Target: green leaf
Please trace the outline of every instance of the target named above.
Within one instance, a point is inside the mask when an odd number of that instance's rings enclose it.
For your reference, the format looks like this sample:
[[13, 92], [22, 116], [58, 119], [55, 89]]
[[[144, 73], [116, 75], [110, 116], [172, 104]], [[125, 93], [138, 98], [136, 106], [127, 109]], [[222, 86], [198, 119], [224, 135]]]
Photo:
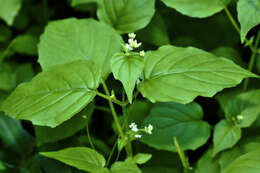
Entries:
[[98, 6], [97, 15], [99, 19], [99, 20], [112, 26], [120, 33], [128, 33], [144, 28], [149, 23], [153, 16], [155, 11], [155, 0], [108, 0], [110, 1], [104, 0], [98, 0]]
[[234, 161], [220, 173], [259, 173], [260, 167], [260, 159], [259, 154], [260, 156], [260, 149], [258, 144], [258, 147], [253, 151], [243, 155], [239, 157]]
[[231, 121], [237, 118], [237, 116], [241, 116], [244, 118], [235, 124], [238, 125], [236, 126], [243, 128], [251, 126], [256, 120], [259, 117], [260, 113], [260, 90], [253, 90], [248, 92], [247, 92], [234, 96], [234, 98], [230, 99], [227, 104], [224, 108], [226, 118], [230, 120]]
[[226, 5], [231, 1], [229, 0], [195, 0], [197, 1], [191, 0], [162, 0], [167, 6], [173, 8], [179, 12], [190, 17], [194, 17], [203, 18], [208, 17], [214, 14], [219, 12], [223, 9], [224, 9]]
[[241, 41], [244, 42], [246, 38], [247, 33], [254, 27], [259, 24], [260, 24], [260, 5], [258, 0], [239, 0], [237, 5], [238, 19], [241, 26], [241, 32], [240, 37], [241, 35]]
[[191, 47], [185, 48], [171, 46], [167, 46], [164, 46], [155, 51], [148, 52], [145, 57], [144, 73], [144, 77], [143, 81], [139, 83], [138, 88], [141, 92], [143, 96], [153, 102], [157, 101], [166, 102], [171, 101], [185, 104], [190, 102], [198, 96], [211, 97], [224, 88], [234, 87], [241, 82], [244, 77], [255, 77], [257, 76], [241, 68], [228, 59], [215, 57], [214, 55], [199, 49]]
[[160, 12], [156, 12], [153, 17], [149, 25], [142, 30], [137, 33], [137, 36], [138, 40], [158, 46], [160, 46], [170, 44], [170, 40], [168, 34], [166, 25], [164, 21], [164, 18], [158, 13]]
[[0, 89], [5, 91], [9, 91], [13, 89], [15, 87], [16, 83], [16, 75], [13, 71], [11, 64], [5, 63], [0, 63]]
[[2, 105], [1, 108], [6, 114], [18, 119], [23, 119], [32, 121], [36, 125], [55, 127], [67, 120], [80, 111], [88, 104], [92, 101], [96, 94], [96, 90], [99, 86], [101, 75], [97, 67], [92, 62], [85, 60], [79, 60], [73, 62], [61, 65], [58, 65], [46, 71], [42, 72], [38, 75], [30, 82], [19, 85], [15, 90], [5, 101]]
[[83, 19], [81, 20], [73, 18], [70, 18], [49, 23], [45, 30], [44, 34], [41, 37], [40, 42], [38, 47], [39, 53], [39, 62], [44, 70], [48, 69], [53, 66], [57, 64], [62, 64], [73, 61], [78, 60], [84, 60], [89, 59], [95, 62], [102, 71], [102, 76], [105, 77], [111, 72], [110, 64], [110, 60], [114, 54], [120, 51], [121, 47], [122, 40], [119, 34], [116, 33], [113, 29], [106, 25], [98, 22], [92, 19]]
[[213, 150], [211, 149], [207, 151], [199, 160], [197, 164], [197, 166], [195, 172], [196, 173], [219, 173], [220, 171], [220, 167], [218, 163], [218, 159], [217, 158], [213, 158], [212, 155]]
[[131, 55], [129, 56], [122, 53], [117, 53], [119, 54], [115, 54], [111, 60], [111, 67], [114, 77], [122, 82], [123, 85], [127, 95], [129, 102], [132, 103], [132, 99], [134, 89], [138, 78], [140, 77], [144, 66], [143, 57], [142, 57], [138, 55]]
[[33, 141], [33, 137], [26, 131], [24, 129], [19, 121], [6, 116], [1, 112], [0, 115], [0, 137], [3, 142], [4, 146], [8, 148], [11, 148], [21, 153], [22, 154], [27, 154], [31, 151], [34, 144]]
[[[66, 121], [60, 125], [54, 128], [47, 127], [41, 126], [36, 126], [35, 129], [37, 145], [39, 145], [39, 146], [45, 143], [55, 142], [69, 137], [73, 135], [80, 130], [84, 128], [89, 121], [90, 118], [94, 110], [94, 104], [89, 104], [85, 109], [70, 119]], [[87, 116], [87, 119], [85, 119], [81, 116], [84, 116], [82, 115]]]
[[6, 42], [10, 39], [12, 35], [12, 31], [6, 26], [2, 24], [0, 24], [0, 42], [3, 43], [1, 42]]
[[213, 150], [213, 156], [214, 156], [221, 151], [232, 147], [238, 142], [241, 137], [241, 129], [238, 127], [232, 124], [226, 120], [222, 120], [215, 126], [213, 136], [214, 149]]
[[37, 37], [30, 34], [23, 34], [25, 35], [21, 35], [16, 38], [13, 46], [14, 51], [21, 54], [33, 55], [37, 55], [37, 45], [38, 41]]
[[141, 139], [141, 141], [148, 145], [157, 149], [164, 150], [172, 151], [176, 152], [177, 150], [173, 143], [173, 137], [177, 138], [180, 146], [185, 150], [190, 149], [194, 150], [206, 143], [206, 142], [210, 136], [210, 127], [208, 123], [202, 121], [203, 113], [202, 109], [199, 104], [195, 103], [191, 103], [186, 105], [175, 103], [170, 102], [168, 103], [158, 103], [155, 107], [151, 109], [150, 113], [144, 122], [144, 125], [151, 124], [154, 126], [154, 131], [153, 129], [152, 135], [144, 135]]
[[152, 154], [143, 153], [140, 153], [136, 154], [133, 158], [133, 162], [137, 164], [144, 164], [149, 161], [152, 157]]
[[51, 158], [58, 160], [64, 163], [77, 168], [81, 170], [93, 172], [97, 171], [101, 169], [105, 166], [105, 161], [104, 157], [94, 150], [84, 147], [76, 147], [72, 148], [67, 148], [62, 150], [50, 152], [41, 152], [40, 154], [45, 156]]
[[112, 165], [111, 169], [111, 173], [141, 173], [141, 170], [134, 164], [130, 162], [116, 162]]
[[225, 168], [235, 160], [235, 159], [243, 154], [246, 154], [238, 147], [233, 147], [232, 149], [222, 152], [219, 158], [219, 163], [222, 171]]
[[12, 25], [16, 16], [18, 13], [20, 9], [22, 4], [21, 0], [0, 0], [0, 5], [1, 3], [0, 10], [0, 18], [2, 18], [8, 25]]

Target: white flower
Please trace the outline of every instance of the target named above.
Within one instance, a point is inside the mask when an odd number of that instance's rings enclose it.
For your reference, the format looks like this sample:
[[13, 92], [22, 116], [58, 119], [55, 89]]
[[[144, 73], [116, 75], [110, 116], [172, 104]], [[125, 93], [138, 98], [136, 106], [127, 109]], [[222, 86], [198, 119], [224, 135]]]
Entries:
[[129, 126], [130, 129], [135, 132], [138, 132], [140, 130], [136, 127], [138, 126], [134, 123], [131, 123]]
[[132, 50], [134, 49], [127, 43], [125, 45], [125, 48], [131, 51]]
[[136, 34], [134, 33], [129, 33], [128, 36], [129, 38], [134, 39], [136, 36]]
[[136, 134], [135, 137], [137, 138], [141, 138], [143, 136], [141, 135]]
[[144, 129], [146, 133], [151, 134], [152, 134], [153, 127], [150, 123], [147, 128], [146, 126], [145, 129]]
[[131, 38], [129, 39], [128, 40], [128, 44], [129, 44], [131, 48], [136, 48], [140, 47], [142, 43], [138, 43], [137, 40], [135, 40]]
[[145, 56], [145, 50], [144, 52], [143, 50], [139, 52], [139, 55], [143, 57]]

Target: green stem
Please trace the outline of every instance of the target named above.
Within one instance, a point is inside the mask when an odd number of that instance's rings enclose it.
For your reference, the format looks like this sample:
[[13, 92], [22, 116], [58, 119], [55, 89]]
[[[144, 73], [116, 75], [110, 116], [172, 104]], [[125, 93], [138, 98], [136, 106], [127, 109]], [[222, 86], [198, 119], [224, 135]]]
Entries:
[[183, 150], [180, 146], [176, 137], [174, 137], [173, 140], [174, 143], [180, 158], [184, 169], [184, 173], [185, 173], [189, 172], [190, 166], [188, 160], [185, 155], [184, 151]]
[[[248, 71], [250, 71], [250, 73], [253, 69], [255, 62], [255, 60], [257, 56], [257, 52], [255, 51], [253, 51], [251, 56], [250, 59], [248, 67]], [[257, 49], [259, 45], [260, 39], [260, 30], [258, 30], [258, 34], [257, 35], [255, 44], [254, 49]], [[246, 90], [248, 86], [249, 80], [249, 78], [247, 78], [244, 83], [243, 89]]]
[[[224, 9], [224, 10], [230, 21], [240, 36], [240, 32], [241, 33], [239, 26], [234, 18], [226, 6]], [[251, 45], [253, 44], [249, 44], [249, 40], [245, 38], [245, 42], [248, 43], [249, 47], [250, 48], [252, 52], [257, 52], [257, 50]]]
[[16, 42], [16, 38], [14, 39], [13, 39], [5, 50], [2, 54], [1, 56], [0, 54], [0, 62], [2, 62], [8, 55], [11, 49], [15, 43]]
[[113, 104], [112, 100], [110, 96], [109, 90], [108, 89], [105, 83], [106, 82], [102, 82], [103, 87], [107, 97], [108, 97], [111, 99], [108, 99], [109, 106], [114, 120], [117, 128], [121, 137], [123, 138], [124, 136], [124, 134], [121, 126], [119, 122], [118, 117]]
[[[124, 120], [123, 128], [125, 126], [128, 130], [128, 114], [126, 106], [127, 105], [123, 106], [122, 105], [122, 109]], [[133, 153], [132, 146], [131, 142], [128, 142], [125, 148], [126, 152], [128, 157], [132, 157]], [[122, 100], [125, 101], [126, 97], [125, 92], [123, 92], [122, 95]]]
[[92, 140], [90, 135], [88, 123], [90, 122], [87, 122], [86, 126], [87, 136], [92, 149], [95, 150], [95, 147]]
[[107, 160], [106, 167], [108, 166], [113, 155], [117, 145], [117, 141], [119, 140], [116, 140], [115, 144], [114, 144], [112, 149]]
[[116, 99], [117, 98], [112, 98], [111, 96], [106, 94], [106, 95], [102, 93], [98, 92], [96, 94], [101, 97], [107, 100], [109, 100], [115, 103], [116, 104], [120, 105], [121, 106], [127, 105], [129, 103], [127, 102], [122, 102]]

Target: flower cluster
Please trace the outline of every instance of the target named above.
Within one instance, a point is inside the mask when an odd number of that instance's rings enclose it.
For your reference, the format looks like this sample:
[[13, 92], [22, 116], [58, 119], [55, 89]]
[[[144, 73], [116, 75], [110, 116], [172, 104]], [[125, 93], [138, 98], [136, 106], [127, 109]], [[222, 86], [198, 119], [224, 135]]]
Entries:
[[151, 135], [152, 133], [153, 127], [150, 123], [147, 127], [146, 125], [143, 129], [138, 129], [137, 125], [135, 123], [131, 123], [129, 126], [129, 127], [132, 132], [134, 132], [135, 139], [136, 138], [140, 138], [143, 136], [138, 133], [140, 132], [144, 132]]
[[[128, 37], [128, 43], [127, 43], [122, 47], [124, 47], [124, 51], [127, 53], [131, 52], [132, 51], [137, 48], [138, 48], [142, 45], [141, 41], [139, 44], [136, 39], [135, 40], [136, 34], [134, 33], [129, 33], [128, 35], [129, 39]], [[145, 57], [145, 53], [143, 50], [139, 52], [139, 55], [143, 57], [144, 55]]]

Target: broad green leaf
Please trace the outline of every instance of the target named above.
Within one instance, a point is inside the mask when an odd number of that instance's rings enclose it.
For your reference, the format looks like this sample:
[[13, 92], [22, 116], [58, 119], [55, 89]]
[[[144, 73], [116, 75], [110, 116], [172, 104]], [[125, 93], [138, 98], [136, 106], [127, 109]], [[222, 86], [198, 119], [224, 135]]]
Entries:
[[232, 147], [238, 142], [241, 137], [241, 129], [226, 120], [222, 120], [215, 126], [213, 136], [214, 149], [213, 150], [213, 156], [214, 156], [221, 151]]
[[141, 173], [141, 170], [134, 164], [130, 162], [116, 162], [112, 165], [111, 169], [111, 173]]
[[139, 83], [138, 88], [141, 92], [143, 96], [154, 102], [158, 101], [165, 102], [171, 101], [185, 104], [190, 102], [198, 96], [211, 97], [218, 92], [225, 88], [233, 87], [240, 83], [244, 77], [255, 77], [257, 76], [243, 69], [227, 59], [217, 57], [209, 53], [199, 49], [191, 47], [185, 48], [171, 46], [164, 46], [155, 51], [148, 52], [145, 58], [144, 72], [144, 77], [143, 81]]
[[156, 12], [153, 17], [151, 21], [148, 26], [143, 29], [137, 33], [137, 38], [144, 42], [152, 44], [158, 46], [166, 45], [170, 43], [170, 40], [168, 34], [166, 25], [164, 21], [164, 18], [158, 13], [160, 12]]
[[144, 66], [143, 57], [142, 57], [138, 55], [131, 55], [129, 56], [122, 53], [117, 53], [119, 54], [115, 54], [111, 60], [111, 67], [114, 77], [122, 82], [123, 85], [127, 95], [129, 102], [132, 103], [133, 92], [138, 78], [140, 77]]
[[196, 173], [219, 173], [220, 171], [220, 167], [218, 161], [218, 159], [217, 158], [213, 158], [212, 155], [213, 150], [211, 149], [207, 151], [199, 160], [197, 164], [197, 166], [195, 172]]
[[29, 34], [23, 34], [25, 35], [21, 35], [16, 38], [15, 37], [15, 42], [12, 48], [13, 48], [15, 52], [22, 54], [33, 55], [31, 56], [36, 55], [37, 55], [37, 45], [38, 41], [37, 37]]
[[239, 157], [234, 161], [227, 167], [220, 173], [259, 173], [260, 167], [260, 159], [259, 154], [260, 156], [260, 150], [259, 145], [254, 151], [247, 153]]
[[259, 117], [260, 113], [260, 90], [253, 90], [251, 91], [239, 94], [230, 99], [227, 104], [224, 108], [226, 118], [230, 120], [231, 121], [237, 118], [237, 116], [242, 116], [243, 119], [236, 123], [238, 124], [235, 124], [239, 127], [243, 128], [251, 126], [256, 120]]
[[144, 28], [149, 23], [153, 16], [155, 11], [155, 0], [97, 0], [98, 4], [97, 17], [98, 15], [99, 20], [112, 26], [120, 33], [128, 33]]
[[21, 153], [22, 154], [27, 154], [31, 151], [34, 144], [33, 142], [33, 138], [28, 132], [24, 130], [21, 124], [18, 120], [13, 119], [7, 116], [5, 116], [1, 111], [0, 116], [0, 136], [1, 140], [6, 148], [11, 148]]
[[132, 161], [137, 164], [144, 164], [149, 161], [152, 157], [152, 154], [143, 153], [139, 153], [134, 156]]
[[167, 6], [173, 8], [179, 12], [190, 17], [194, 17], [203, 18], [208, 17], [214, 14], [219, 12], [223, 9], [224, 9], [226, 5], [231, 1], [229, 0], [195, 0], [197, 1], [191, 0], [162, 0]]
[[23, 119], [32, 121], [34, 125], [55, 127], [67, 120], [80, 111], [88, 104], [92, 101], [96, 94], [96, 89], [98, 88], [101, 76], [100, 72], [95, 64], [86, 60], [79, 60], [73, 62], [61, 65], [58, 65], [37, 75], [31, 82], [19, 85], [15, 90], [5, 101], [1, 106], [1, 108], [6, 114], [18, 119]]
[[16, 16], [18, 13], [20, 9], [22, 4], [22, 0], [0, 0], [0, 5], [1, 3], [0, 10], [0, 18], [2, 18], [8, 25], [12, 25]]
[[50, 158], [58, 160], [64, 163], [77, 168], [81, 170], [93, 172], [97, 171], [101, 169], [105, 166], [105, 161], [104, 157], [94, 150], [84, 147], [75, 147], [73, 148], [67, 148], [62, 150], [50, 152], [41, 152], [40, 154]]
[[141, 141], [150, 146], [160, 150], [177, 151], [173, 143], [173, 137], [177, 138], [180, 146], [185, 150], [191, 149], [194, 150], [206, 143], [206, 142], [210, 136], [210, 127], [208, 123], [202, 121], [203, 113], [202, 109], [199, 104], [195, 103], [191, 103], [186, 105], [170, 102], [168, 103], [160, 103], [156, 105], [151, 109], [150, 113], [144, 121], [144, 125], [151, 124], [154, 126], [154, 131], [153, 129], [152, 135], [144, 135], [141, 139]]
[[241, 41], [244, 42], [246, 38], [247, 33], [254, 27], [260, 23], [260, 4], [259, 0], [239, 0], [237, 5], [238, 19], [241, 26], [241, 31], [240, 36], [241, 34]]
[[[84, 128], [89, 121], [94, 110], [94, 104], [89, 104], [85, 109], [70, 119], [66, 121], [60, 125], [54, 128], [47, 127], [41, 126], [35, 126], [36, 139], [37, 143], [39, 146], [45, 143], [55, 142], [65, 138], [67, 138], [73, 135], [80, 130]], [[87, 119], [85, 119], [81, 116], [84, 116], [82, 115], [87, 116]]]
[[80, 19], [70, 18], [67, 19], [56, 21], [49, 23], [45, 30], [44, 34], [41, 37], [40, 42], [38, 47], [39, 55], [39, 62], [44, 70], [48, 69], [53, 66], [57, 64], [62, 64], [73, 61], [78, 60], [83, 60], [90, 59], [97, 64], [99, 69], [102, 69], [102, 76], [104, 77], [108, 75], [111, 71], [110, 64], [110, 60], [114, 54], [120, 51], [121, 47], [122, 40], [119, 34], [116, 33], [113, 29], [106, 25], [98, 22], [92, 19]]
[[240, 148], [236, 146], [237, 147], [233, 147], [232, 149], [222, 152], [219, 158], [219, 163], [222, 171], [225, 168], [235, 160], [235, 159], [243, 154], [246, 154], [240, 149], [242, 148]]

